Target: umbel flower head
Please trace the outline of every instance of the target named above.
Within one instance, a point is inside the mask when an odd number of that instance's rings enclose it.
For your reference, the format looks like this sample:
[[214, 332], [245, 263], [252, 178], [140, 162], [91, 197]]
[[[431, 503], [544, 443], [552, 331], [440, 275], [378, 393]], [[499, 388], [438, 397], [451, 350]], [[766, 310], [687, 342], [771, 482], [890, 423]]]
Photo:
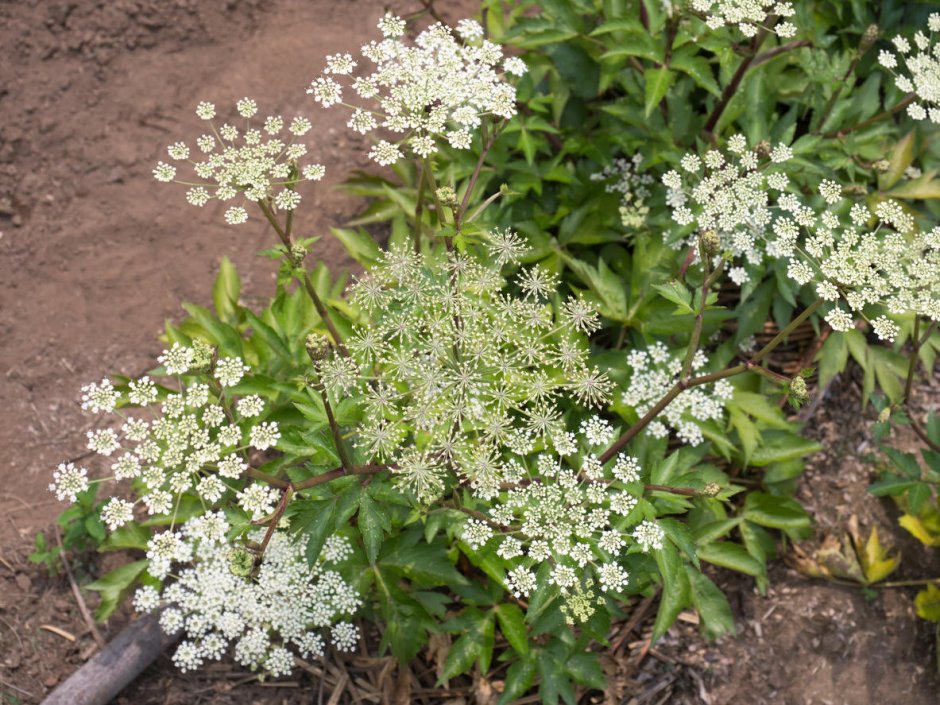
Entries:
[[[683, 173], [673, 170], [664, 175], [662, 181], [667, 187], [667, 204], [671, 207], [674, 221], [681, 226], [695, 225], [699, 231], [712, 231], [718, 235], [721, 249], [728, 252], [744, 265], [732, 268], [728, 275], [739, 285], [747, 282], [767, 255], [773, 257], [780, 256], [767, 245], [774, 210], [789, 182], [787, 175], [779, 171], [777, 166], [793, 157], [790, 148], [782, 143], [765, 151], [770, 153], [763, 157], [756, 150], [748, 149], [747, 141], [741, 134], [729, 138], [727, 152], [716, 149], [709, 150], [701, 157], [695, 154], [687, 154], [680, 160]], [[672, 243], [679, 248], [696, 244], [695, 234]], [[799, 219], [802, 214], [798, 210], [794, 215]]]
[[[825, 317], [836, 331], [847, 331], [872, 307], [882, 307], [892, 314], [914, 313], [935, 321], [940, 319], [940, 226], [925, 232], [917, 229], [913, 218], [899, 203], [889, 200], [878, 203], [873, 210], [863, 203], [848, 204], [838, 189], [828, 188], [825, 181], [819, 190], [828, 207], [819, 214], [804, 240], [781, 254], [789, 257], [788, 275], [800, 284], [814, 284], [818, 297], [828, 301], [843, 301], [850, 311], [837, 304]], [[883, 314], [872, 320], [873, 331], [883, 340], [893, 340], [900, 328]]]
[[927, 22], [929, 35], [920, 30], [913, 36], [913, 47], [909, 40], [901, 36], [896, 36], [892, 41], [897, 54], [887, 50], [880, 51], [878, 59], [879, 63], [894, 75], [897, 87], [906, 93], [913, 94], [917, 99], [908, 106], [907, 111], [910, 117], [916, 120], [930, 119], [933, 123], [940, 123], [940, 43], [934, 42], [934, 33], [940, 31], [940, 13], [931, 13]]
[[[505, 80], [505, 73], [520, 76], [527, 70], [520, 58], [505, 58], [499, 46], [483, 38], [483, 28], [475, 20], [460, 20], [456, 31], [438, 22], [419, 34], [412, 45], [404, 40], [404, 20], [389, 14], [377, 23], [384, 39], [362, 46], [359, 61], [348, 54], [328, 56], [323, 74], [312, 82], [307, 92], [325, 108], [342, 103], [353, 110], [347, 126], [363, 135], [380, 128], [395, 136], [392, 141], [380, 140], [372, 148], [369, 157], [381, 165], [393, 164], [403, 157], [401, 146], [404, 142], [415, 156], [424, 158], [437, 151], [441, 139], [457, 149], [468, 149], [472, 141], [472, 134], [486, 116], [510, 119], [516, 112], [514, 87]], [[355, 95], [356, 105], [346, 104], [344, 90]], [[353, 77], [361, 63], [368, 67]]]
[[408, 246], [394, 246], [384, 254], [376, 267], [351, 287], [350, 299], [372, 319], [368, 325], [358, 328], [347, 342], [352, 359], [336, 357], [320, 364], [320, 376], [330, 393], [340, 398], [358, 390], [366, 415], [358, 430], [357, 443], [369, 456], [393, 462], [400, 477], [421, 500], [431, 500], [443, 489], [445, 477], [454, 470], [467, 477], [475, 477], [479, 464], [505, 444], [528, 445], [548, 436], [560, 423], [559, 399], [569, 396], [590, 407], [606, 404], [612, 386], [605, 374], [587, 364], [588, 350], [583, 334], [599, 327], [596, 313], [580, 298], [570, 297], [555, 310], [547, 301], [556, 294], [558, 276], [538, 266], [523, 270], [514, 281], [521, 295], [508, 294], [508, 282], [501, 272], [502, 263], [514, 262], [523, 249], [521, 240], [509, 230], [489, 234], [487, 264], [463, 254], [417, 255]]
[[461, 536], [474, 550], [495, 546], [496, 555], [509, 563], [505, 586], [518, 597], [525, 597], [536, 586], [536, 575], [548, 571], [548, 580], [559, 587], [567, 606], [566, 613], [571, 621], [582, 621], [591, 614], [584, 614], [583, 592], [594, 593], [594, 584], [604, 593], [621, 593], [630, 579], [622, 560], [630, 553], [645, 553], [663, 548], [663, 530], [652, 520], [647, 520], [640, 504], [643, 490], [640, 464], [637, 458], [621, 453], [603, 465], [598, 456], [613, 440], [616, 432], [607, 420], [594, 415], [581, 421], [577, 434], [562, 429], [537, 448], [512, 449], [493, 461], [493, 481], [476, 486], [474, 495], [488, 505], [481, 519], [468, 519]]
[[[197, 149], [193, 150], [182, 141], [167, 146], [168, 158], [175, 162], [187, 162], [192, 165], [196, 182], [190, 177], [178, 180], [176, 165], [161, 161], [153, 171], [154, 177], [161, 182], [176, 182], [189, 186], [185, 199], [192, 205], [201, 207], [213, 199], [225, 202], [233, 201], [240, 195], [251, 202], [270, 201], [275, 209], [290, 211], [299, 205], [301, 198], [295, 187], [301, 180], [318, 181], [325, 175], [325, 168], [319, 164], [298, 165], [299, 160], [307, 154], [307, 146], [294, 140], [305, 135], [311, 128], [310, 120], [300, 116], [288, 121], [276, 114], [252, 122], [257, 113], [257, 103], [249, 98], [243, 98], [235, 104], [239, 117], [234, 124], [225, 123], [217, 127], [214, 122], [216, 107], [208, 102], [200, 102], [195, 113], [209, 125], [209, 132], [196, 139]], [[243, 205], [231, 205], [225, 212], [225, 221], [231, 225], [247, 222], [248, 214]]]
[[[223, 513], [210, 513], [188, 522], [181, 532], [160, 534], [154, 540], [171, 533], [171, 542], [178, 547], [172, 561], [192, 562], [191, 566], [178, 571], [178, 577], [160, 590], [148, 585], [139, 589], [134, 598], [135, 608], [144, 613], [163, 605], [159, 623], [167, 634], [185, 634], [172, 659], [182, 671], [194, 670], [208, 661], [219, 660], [231, 650], [237, 663], [255, 670], [262, 670], [276, 677], [291, 674], [296, 654], [304, 658], [322, 658], [326, 644], [323, 633], [330, 630], [332, 644], [341, 651], [351, 651], [358, 642], [358, 628], [347, 620], [361, 605], [359, 594], [335, 571], [326, 568], [325, 563], [342, 558], [351, 552], [347, 538], [331, 536], [318, 561], [310, 567], [305, 559], [306, 535], [294, 541], [280, 529], [272, 534], [255, 575], [249, 574], [255, 556], [226, 542], [225, 535], [229, 528]], [[264, 531], [259, 531], [249, 538], [260, 541]]]
[[[262, 485], [243, 486], [249, 448], [264, 451], [276, 445], [281, 436], [276, 422], [263, 420], [266, 402], [257, 395], [235, 395], [232, 390], [249, 370], [239, 358], [223, 357], [212, 366], [203, 364], [212, 358], [204, 345], [182, 346], [176, 343], [159, 357], [166, 373], [179, 378], [159, 384], [148, 376], [130, 380], [124, 389], [117, 389], [108, 378], [82, 387], [83, 406], [88, 413], [102, 416], [98, 430], [88, 431], [88, 448], [96, 453], [111, 470], [104, 479], [88, 480], [88, 470], [63, 463], [54, 473], [50, 488], [60, 500], [72, 501], [91, 484], [111, 480], [132, 482], [137, 498], [132, 502], [114, 496], [103, 507], [102, 518], [112, 531], [132, 520], [136, 505], [142, 505], [150, 516], [172, 515], [183, 494], [192, 494], [206, 507], [219, 506], [224, 497], [233, 498], [252, 519], [269, 514], [276, 503], [277, 493]], [[140, 415], [129, 413], [128, 406], [142, 410]]]
[[637, 173], [643, 158], [638, 152], [631, 159], [619, 158], [598, 172], [592, 173], [590, 177], [591, 181], [604, 181], [606, 193], [618, 193], [621, 197], [620, 216], [624, 227], [634, 229], [642, 227], [646, 221], [649, 211], [646, 200], [651, 194], [649, 186], [655, 181], [651, 175]]
[[767, 24], [769, 18], [794, 16], [795, 12], [792, 2], [775, 0], [691, 0], [691, 7], [694, 11], [705, 14], [705, 23], [712, 29], [718, 29], [727, 25], [736, 25], [745, 37], [754, 37], [762, 26], [784, 38], [794, 37], [797, 27], [788, 21], [778, 22], [772, 27]]
[[[655, 437], [662, 438], [667, 436], [670, 428], [688, 445], [699, 445], [704, 439], [700, 425], [710, 420], [721, 420], [724, 416], [725, 403], [733, 394], [733, 388], [727, 380], [720, 380], [711, 384], [702, 385], [684, 390], [667, 406], [662, 415], [648, 426], [649, 433]], [[652, 408], [679, 380], [682, 369], [682, 358], [672, 355], [663, 343], [657, 342], [647, 350], [633, 350], [627, 357], [627, 364], [632, 372], [622, 397], [622, 403], [635, 410], [640, 417]], [[708, 358], [702, 350], [698, 350], [693, 358], [692, 371], [702, 370], [708, 364]]]

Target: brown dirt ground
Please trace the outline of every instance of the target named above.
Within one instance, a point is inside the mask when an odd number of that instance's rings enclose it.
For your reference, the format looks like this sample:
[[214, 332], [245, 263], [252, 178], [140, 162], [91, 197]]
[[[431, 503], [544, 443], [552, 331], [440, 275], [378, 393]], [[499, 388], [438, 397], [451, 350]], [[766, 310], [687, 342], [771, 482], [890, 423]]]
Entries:
[[[344, 128], [341, 113], [317, 111], [303, 92], [325, 54], [350, 49], [374, 35], [374, 22], [387, 3], [402, 12], [417, 8], [418, 2], [369, 0], [52, 0], [42, 3], [0, 0], [0, 376], [0, 572], [0, 703], [36, 703], [95, 651], [64, 577], [52, 577], [27, 561], [37, 531], [48, 529], [61, 508], [45, 491], [54, 464], [82, 453], [86, 423], [76, 403], [78, 386], [107, 372], [137, 373], [148, 368], [161, 347], [156, 337], [165, 319], [179, 315], [179, 301], [206, 302], [219, 257], [227, 253], [241, 270], [246, 301], [261, 301], [272, 289], [273, 267], [254, 253], [271, 243], [271, 234], [256, 221], [239, 229], [224, 226], [219, 209], [187, 207], [178, 188], [155, 185], [149, 173], [167, 143], [193, 136], [195, 103], [206, 98], [222, 106], [248, 93], [266, 110], [314, 117], [313, 148], [328, 168], [327, 182], [305, 192], [304, 231], [314, 235], [344, 221], [360, 204], [326, 187], [364, 163], [362, 144]], [[607, 694], [587, 696], [593, 702], [822, 705], [923, 704], [938, 702], [932, 629], [911, 614], [912, 591], [884, 591], [868, 602], [856, 590], [812, 582], [778, 563], [769, 595], [762, 597], [745, 581], [721, 574], [739, 619], [739, 637], [708, 646], [698, 639], [693, 625], [683, 621], [646, 654], [644, 619], [630, 631], [620, 630], [606, 664], [612, 680]], [[939, 561], [897, 531], [894, 507], [863, 496], [871, 468], [860, 461], [868, 421], [861, 418], [854, 384], [846, 377], [814, 419], [814, 432], [828, 444], [801, 482], [801, 498], [816, 516], [820, 533], [838, 533], [853, 513], [866, 528], [877, 522], [905, 555], [901, 578], [939, 574]], [[127, 705], [305, 703], [325, 700], [345, 672], [334, 665], [322, 694], [316, 676], [302, 671], [292, 682], [259, 684], [230, 664], [181, 678], [163, 657], [118, 699]], [[428, 690], [435, 659], [430, 655], [410, 675], [398, 676], [387, 659], [363, 657], [343, 665], [361, 693], [388, 696], [397, 687], [398, 701], [486, 702], [501, 682], [478, 682], [443, 693]], [[327, 238], [318, 243], [317, 255], [336, 266], [345, 263], [340, 246]], [[103, 566], [96, 557], [79, 557], [74, 566], [80, 583]], [[436, 6], [453, 20], [473, 2], [446, 0]], [[102, 631], [113, 637], [129, 617], [121, 612]], [[937, 407], [937, 386], [925, 391], [924, 406]], [[72, 635], [74, 642], [39, 626], [48, 624]]]

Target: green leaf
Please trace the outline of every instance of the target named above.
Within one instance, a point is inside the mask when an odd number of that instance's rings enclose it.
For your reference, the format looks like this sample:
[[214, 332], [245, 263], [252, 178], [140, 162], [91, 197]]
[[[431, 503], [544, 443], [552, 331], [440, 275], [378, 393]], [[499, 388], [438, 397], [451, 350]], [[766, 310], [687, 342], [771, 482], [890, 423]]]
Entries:
[[744, 515], [746, 519], [762, 526], [783, 530], [791, 530], [809, 528], [811, 524], [811, 520], [808, 514], [797, 501], [789, 497], [780, 497], [756, 491], [748, 494], [744, 507]]
[[528, 639], [528, 633], [525, 623], [525, 616], [521, 609], [514, 603], [503, 603], [496, 607], [496, 614], [499, 624], [500, 630], [510, 645], [519, 655], [526, 656], [530, 651], [530, 645]]
[[704, 574], [690, 566], [685, 566], [686, 572], [690, 582], [692, 603], [700, 617], [702, 635], [709, 639], [715, 639], [725, 634], [731, 634], [735, 632], [733, 616], [727, 599], [722, 591]]
[[377, 262], [381, 255], [381, 250], [370, 234], [362, 228], [352, 229], [330, 227], [331, 232], [341, 243], [353, 259], [366, 267], [371, 267]]
[[682, 566], [682, 562], [676, 547], [671, 542], [665, 544], [662, 550], [656, 552], [656, 560], [663, 580], [661, 600], [651, 638], [653, 642], [658, 641], [675, 621], [681, 611], [688, 605], [690, 588], [688, 578]]
[[243, 308], [242, 311], [255, 336], [259, 338], [277, 355], [286, 360], [291, 360], [293, 357], [288, 347], [277, 332], [247, 308]]
[[671, 517], [658, 519], [658, 522], [671, 542], [684, 552], [696, 567], [699, 567], [696, 545], [689, 527], [685, 524]]
[[829, 335], [814, 359], [819, 363], [819, 389], [825, 389], [833, 378], [844, 370], [847, 363], [849, 351], [847, 338], [841, 334]]
[[647, 119], [660, 103], [663, 99], [675, 80], [675, 74], [667, 68], [649, 68], [644, 72], [645, 82], [645, 99], [644, 112]]
[[474, 662], [483, 655], [485, 645], [482, 637], [486, 630], [484, 625], [488, 623], [492, 630], [492, 617], [487, 615], [453, 644], [448, 652], [442, 671], [441, 682], [446, 681], [458, 675], [469, 672]]
[[358, 526], [363, 539], [367, 557], [370, 563], [374, 564], [379, 554], [383, 541], [385, 533], [391, 530], [391, 524], [389, 519], [367, 493], [362, 493], [359, 502], [359, 509]]
[[104, 621], [111, 615], [133, 586], [135, 582], [149, 564], [149, 560], [140, 560], [122, 566], [106, 574], [99, 579], [86, 585], [86, 588], [100, 593], [100, 603], [96, 611], [96, 621]]
[[749, 554], [745, 548], [738, 544], [725, 541], [701, 545], [698, 552], [700, 559], [718, 566], [746, 574], [755, 577], [762, 576], [764, 572], [764, 566]]
[[600, 664], [598, 654], [593, 652], [583, 652], [571, 656], [566, 663], [566, 670], [578, 684], [598, 690], [603, 690], [606, 686], [606, 679]]
[[533, 685], [536, 673], [536, 663], [534, 659], [528, 658], [523, 658], [512, 664], [507, 671], [503, 693], [498, 701], [498, 705], [506, 705], [524, 695]]
[[817, 442], [789, 432], [780, 430], [764, 432], [764, 445], [756, 449], [751, 456], [750, 460], [751, 466], [762, 467], [772, 464], [803, 458], [820, 450], [822, 446]]
[[214, 283], [212, 291], [213, 304], [217, 313], [222, 320], [232, 322], [237, 320], [238, 303], [241, 287], [241, 283], [237, 272], [234, 266], [227, 256], [223, 256], [220, 265], [219, 272]]
[[182, 306], [199, 325], [213, 344], [218, 345], [224, 355], [243, 356], [241, 336], [236, 330], [213, 315], [205, 308], [191, 303], [183, 303]]
[[135, 522], [118, 528], [108, 534], [106, 538], [97, 550], [104, 552], [108, 551], [134, 549], [141, 550], [146, 550], [151, 534], [146, 528]]
[[889, 160], [889, 168], [878, 176], [878, 182], [879, 190], [884, 191], [889, 189], [901, 179], [905, 171], [912, 165], [914, 158], [913, 148], [915, 132], [912, 130], [898, 142]]
[[678, 312], [694, 314], [695, 312], [692, 306], [692, 297], [691, 293], [686, 286], [677, 280], [673, 280], [666, 284], [653, 285], [653, 288], [659, 292], [665, 299], [675, 304]]
[[674, 53], [669, 62], [670, 68], [676, 69], [683, 72], [692, 77], [696, 84], [716, 97], [720, 97], [721, 90], [712, 72], [711, 67], [707, 59], [697, 53], [697, 47], [687, 45]]

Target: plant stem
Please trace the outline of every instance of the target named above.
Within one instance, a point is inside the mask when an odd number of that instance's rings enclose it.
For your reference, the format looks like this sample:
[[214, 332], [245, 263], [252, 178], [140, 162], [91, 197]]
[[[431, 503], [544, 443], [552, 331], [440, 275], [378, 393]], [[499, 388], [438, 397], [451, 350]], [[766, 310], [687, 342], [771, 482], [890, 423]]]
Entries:
[[775, 47], [757, 55], [751, 63], [751, 69], [772, 60], [785, 53], [803, 47], [812, 45], [811, 40], [794, 40], [794, 41]]
[[684, 380], [680, 379], [645, 415], [622, 434], [598, 459], [602, 464], [607, 462], [647, 426], [680, 394], [687, 389], [734, 376], [758, 367], [761, 360], [771, 352], [797, 327], [824, 303], [819, 299], [793, 320], [747, 362], [716, 372]]
[[903, 404], [906, 406], [910, 400], [920, 347], [919, 334], [920, 322], [920, 318], [915, 315], [914, 327], [912, 335], [912, 348], [910, 361], [909, 363], [903, 400]]
[[[711, 135], [720, 118], [738, 89], [747, 71], [757, 56], [757, 50], [769, 34], [769, 30], [762, 27], [757, 34], [751, 41], [748, 55], [742, 61], [729, 83], [725, 88], [718, 102], [706, 122], [703, 131]], [[776, 18], [772, 16], [767, 20], [771, 26]]]
[[287, 489], [291, 484], [287, 481], [269, 474], [263, 472], [255, 468], [249, 468], [247, 472], [248, 476], [254, 479], [263, 481], [270, 485], [282, 489]]
[[673, 487], [651, 484], [645, 484], [644, 489], [648, 491], [658, 491], [681, 495], [688, 496], [703, 496], [699, 490], [693, 488], [677, 487]]
[[282, 516], [293, 493], [293, 487], [289, 482], [287, 486], [283, 491], [280, 502], [270, 520], [264, 536], [260, 545], [256, 550], [252, 572], [252, 576], [256, 577], [260, 569], [265, 551]]
[[892, 108], [881, 112], [870, 118], [864, 121], [846, 129], [823, 133], [823, 137], [830, 138], [841, 138], [851, 133], [868, 127], [903, 110], [914, 101], [916, 96], [910, 93], [905, 99]]
[[345, 476], [355, 475], [366, 476], [374, 475], [394, 467], [389, 465], [374, 464], [370, 465], [351, 466], [347, 468], [340, 467], [317, 476], [310, 478], [299, 483], [294, 484], [294, 490], [299, 491], [317, 486]]
[[422, 158], [419, 165], [417, 199], [415, 209], [415, 215], [414, 250], [416, 255], [420, 255], [421, 249], [421, 243], [423, 232], [423, 214], [425, 181], [424, 175], [425, 167], [425, 162]]
[[323, 402], [331, 434], [343, 469], [347, 469], [352, 467], [351, 461], [333, 412], [325, 387], [318, 378], [314, 386], [320, 395]]
[[700, 242], [700, 255], [702, 260], [703, 280], [701, 291], [701, 298], [695, 320], [693, 331], [681, 372], [680, 380], [687, 380], [691, 372], [695, 354], [698, 348], [704, 323], [704, 315], [707, 304], [708, 295], [713, 279], [710, 272], [710, 257], [705, 251], [704, 247]]
[[[337, 348], [343, 356], [349, 357], [349, 353], [339, 332], [332, 321], [326, 307], [315, 290], [305, 271], [301, 268], [299, 276], [307, 293], [314, 305], [321, 319], [328, 330]], [[292, 243], [289, 232], [283, 229], [267, 203], [259, 200], [258, 205], [265, 217], [272, 226], [287, 249], [287, 256], [293, 267], [292, 252]], [[289, 211], [288, 228], [292, 224]]]
[[502, 129], [505, 124], [505, 120], [498, 126], [494, 126], [491, 133], [488, 138], [484, 133], [483, 142], [483, 147], [480, 154], [468, 184], [461, 203], [459, 207], [455, 212], [455, 229], [459, 235], [463, 217], [467, 208], [473, 191], [482, 169], [486, 157], [493, 146]]

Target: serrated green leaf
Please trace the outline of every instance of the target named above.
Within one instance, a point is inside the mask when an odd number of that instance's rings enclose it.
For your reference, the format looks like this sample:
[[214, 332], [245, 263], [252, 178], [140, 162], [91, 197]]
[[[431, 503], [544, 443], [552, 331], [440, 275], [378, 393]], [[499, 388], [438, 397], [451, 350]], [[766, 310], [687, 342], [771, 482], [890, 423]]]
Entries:
[[684, 566], [690, 582], [692, 603], [700, 617], [700, 627], [702, 635], [709, 639], [716, 639], [723, 635], [735, 633], [734, 621], [730, 606], [723, 592], [706, 576], [690, 566]]
[[718, 566], [756, 577], [763, 575], [764, 567], [760, 562], [750, 555], [744, 547], [733, 542], [722, 541], [707, 544], [699, 547], [699, 555], [700, 559]]
[[644, 72], [645, 84], [645, 91], [644, 114], [648, 118], [664, 98], [669, 89], [673, 84], [675, 80], [675, 73], [667, 68], [649, 68]]
[[794, 530], [808, 528], [811, 524], [811, 520], [808, 514], [794, 498], [777, 496], [755, 491], [748, 494], [744, 507], [744, 517], [748, 520], [762, 526], [783, 530]]
[[85, 588], [100, 593], [100, 603], [96, 611], [96, 621], [103, 621], [107, 619], [130, 591], [138, 577], [142, 574], [149, 564], [149, 560], [141, 560], [121, 566], [109, 572], [94, 582], [87, 584]]
[[496, 614], [499, 624], [500, 630], [510, 645], [519, 655], [526, 656], [530, 651], [530, 645], [528, 639], [528, 631], [525, 624], [525, 616], [521, 609], [514, 603], [503, 603], [496, 607]]

